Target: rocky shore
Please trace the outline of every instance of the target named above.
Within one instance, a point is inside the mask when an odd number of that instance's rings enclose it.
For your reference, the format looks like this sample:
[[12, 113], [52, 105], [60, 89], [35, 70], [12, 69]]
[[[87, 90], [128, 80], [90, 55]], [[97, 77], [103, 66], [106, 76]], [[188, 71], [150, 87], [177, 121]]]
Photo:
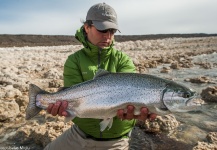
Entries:
[[[44, 110], [32, 120], [28, 121], [25, 120], [25, 110], [28, 103], [28, 85], [31, 83], [35, 84], [48, 91], [55, 92], [58, 88], [63, 86], [63, 66], [65, 61], [69, 55], [82, 48], [80, 44], [73, 42], [70, 44], [55, 46], [38, 46], [30, 45], [28, 46], [20, 44], [14, 46], [4, 45], [5, 41], [0, 48], [0, 129], [0, 148], [25, 146], [31, 149], [38, 150], [42, 149], [50, 142], [71, 126], [73, 122], [64, 123], [64, 117], [54, 117], [47, 115]], [[217, 36], [210, 36], [206, 37], [171, 37], [156, 39], [145, 39], [125, 40], [116, 42], [115, 47], [120, 50], [128, 54], [133, 60], [137, 68], [137, 73], [150, 73], [149, 70], [166, 64], [170, 67], [159, 67], [159, 74], [166, 74], [174, 70], [189, 69], [195, 66], [208, 70], [217, 68], [217, 61], [210, 63], [205, 60], [196, 63], [192, 61], [194, 56], [217, 53]], [[155, 149], [160, 150], [171, 149], [192, 149], [197, 150], [208, 149], [212, 150], [217, 149], [217, 119], [215, 114], [211, 114], [212, 121], [206, 122], [208, 127], [200, 128], [194, 125], [186, 126], [187, 122], [181, 121], [172, 114], [165, 116], [160, 116], [153, 122], [138, 122], [136, 127], [132, 135], [131, 149]], [[190, 82], [196, 84], [207, 84], [206, 88], [201, 89], [199, 100], [209, 103], [211, 102], [215, 112], [217, 105], [217, 84], [216, 82], [217, 76], [210, 78], [198, 75], [198, 77], [192, 78], [186, 78], [184, 82]], [[191, 118], [196, 121], [201, 122], [204, 120], [198, 120]]]
[[[22, 35], [24, 34], [17, 35], [3, 34], [1, 35], [0, 36], [0, 47], [14, 47], [32, 46], [51, 46], [70, 45], [80, 45], [80, 44], [75, 37], [75, 36], [55, 35]], [[153, 40], [169, 38], [185, 38], [204, 37], [210, 37], [217, 36], [217, 34], [209, 34], [200, 33], [196, 34], [163, 34], [143, 35], [115, 35], [115, 40], [118, 42], [133, 41], [142, 40], [140, 41], [147, 40]]]

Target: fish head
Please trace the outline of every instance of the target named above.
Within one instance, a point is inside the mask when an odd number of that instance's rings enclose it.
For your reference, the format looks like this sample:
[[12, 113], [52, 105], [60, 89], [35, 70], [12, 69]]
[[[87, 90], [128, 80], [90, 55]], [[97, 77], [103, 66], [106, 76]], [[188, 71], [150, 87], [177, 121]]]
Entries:
[[197, 97], [197, 93], [193, 90], [183, 85], [178, 84], [174, 83], [176, 84], [171, 83], [173, 84], [168, 84], [166, 88], [163, 91], [162, 97], [163, 105], [172, 112], [186, 112], [190, 111], [197, 110], [202, 103], [199, 102], [194, 99]]

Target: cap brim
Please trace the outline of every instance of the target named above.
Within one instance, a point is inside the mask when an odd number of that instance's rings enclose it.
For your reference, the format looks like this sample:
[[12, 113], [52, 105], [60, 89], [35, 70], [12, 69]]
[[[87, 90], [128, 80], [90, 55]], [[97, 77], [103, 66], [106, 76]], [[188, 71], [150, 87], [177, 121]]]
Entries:
[[93, 21], [92, 19], [92, 22], [96, 28], [96, 29], [100, 30], [113, 29], [117, 29], [119, 31], [117, 24], [113, 23], [114, 22], [104, 21], [105, 22], [97, 21]]

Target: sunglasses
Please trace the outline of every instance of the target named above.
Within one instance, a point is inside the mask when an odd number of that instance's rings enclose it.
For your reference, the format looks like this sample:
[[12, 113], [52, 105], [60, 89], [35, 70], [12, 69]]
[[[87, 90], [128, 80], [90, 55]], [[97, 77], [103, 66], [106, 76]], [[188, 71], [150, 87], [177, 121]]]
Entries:
[[103, 33], [107, 33], [108, 31], [112, 34], [116, 33], [117, 31], [117, 29], [112, 29], [100, 30], [96, 29], [98, 32]]
[[[111, 29], [113, 28], [104, 30], [99, 30], [95, 27], [96, 30], [101, 33], [107, 33], [108, 31], [112, 34], [116, 33], [117, 31], [117, 29]], [[92, 21], [90, 25], [90, 26], [94, 26], [92, 23]]]

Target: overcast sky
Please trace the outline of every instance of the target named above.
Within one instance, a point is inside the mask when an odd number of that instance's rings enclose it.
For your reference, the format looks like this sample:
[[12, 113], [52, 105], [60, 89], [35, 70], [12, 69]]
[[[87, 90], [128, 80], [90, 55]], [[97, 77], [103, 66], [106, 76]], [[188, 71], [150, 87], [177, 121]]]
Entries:
[[100, 2], [105, 2], [110, 5], [115, 9], [118, 16], [119, 27], [122, 35], [133, 35], [156, 34], [183, 33], [217, 33], [217, 0], [106, 0], [102, 1], [98, 0], [0, 0], [0, 34], [31, 34], [54, 35], [74, 35], [76, 30], [82, 25], [81, 20], [85, 20], [88, 9], [93, 5]]

